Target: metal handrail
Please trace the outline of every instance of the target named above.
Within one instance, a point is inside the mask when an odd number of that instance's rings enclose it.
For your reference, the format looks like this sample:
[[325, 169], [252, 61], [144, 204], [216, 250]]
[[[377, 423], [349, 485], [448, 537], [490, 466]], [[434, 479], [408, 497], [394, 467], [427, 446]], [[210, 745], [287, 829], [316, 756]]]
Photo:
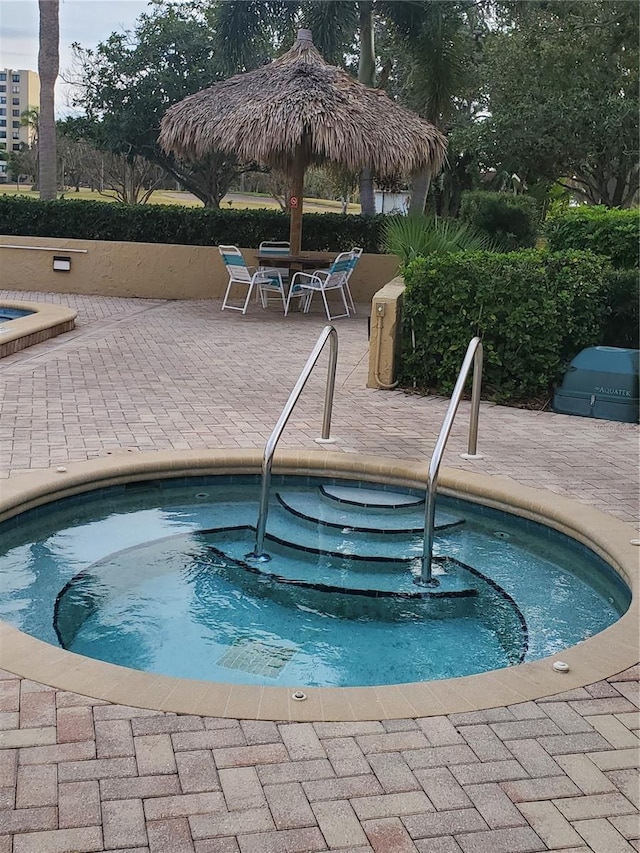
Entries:
[[330, 350], [322, 429], [322, 440], [329, 440], [334, 390], [338, 348], [337, 330], [328, 324], [323, 330], [300, 375], [266, 444], [263, 458], [260, 502], [256, 532], [256, 539], [254, 551], [247, 555], [247, 559], [253, 559], [265, 562], [271, 558], [263, 551], [267, 520], [272, 463], [277, 443], [305, 385], [328, 339], [330, 340]]
[[421, 574], [421, 583], [430, 585], [434, 583], [431, 569], [434, 536], [436, 495], [440, 464], [459, 405], [472, 361], [474, 365], [468, 446], [468, 455], [472, 456], [476, 455], [483, 356], [483, 348], [480, 338], [474, 337], [469, 344], [443, 422], [430, 463], [426, 490], [424, 539]]

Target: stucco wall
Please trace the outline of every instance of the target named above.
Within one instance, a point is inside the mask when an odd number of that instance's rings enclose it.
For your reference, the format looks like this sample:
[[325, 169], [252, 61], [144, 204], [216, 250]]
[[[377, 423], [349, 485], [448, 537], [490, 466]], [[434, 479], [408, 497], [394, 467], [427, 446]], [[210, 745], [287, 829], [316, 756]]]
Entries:
[[371, 308], [369, 362], [367, 387], [374, 388], [389, 389], [396, 386], [395, 378], [400, 350], [402, 313], [405, 285], [403, 277], [397, 277], [383, 286], [374, 296]]
[[[128, 297], [179, 299], [221, 298], [227, 282], [227, 276], [217, 248], [212, 247], [25, 237], [5, 237], [0, 235], [0, 289], [71, 293]], [[369, 302], [375, 292], [395, 275], [398, 264], [396, 256], [364, 254], [354, 272], [350, 285], [355, 301]], [[67, 255], [71, 258], [71, 270], [67, 272], [53, 272], [53, 255], [66, 256], [65, 250], [81, 250]], [[252, 249], [243, 249], [248, 264], [256, 263]], [[50, 248], [56, 251], [42, 251], [26, 248], [8, 248], [9, 246]]]

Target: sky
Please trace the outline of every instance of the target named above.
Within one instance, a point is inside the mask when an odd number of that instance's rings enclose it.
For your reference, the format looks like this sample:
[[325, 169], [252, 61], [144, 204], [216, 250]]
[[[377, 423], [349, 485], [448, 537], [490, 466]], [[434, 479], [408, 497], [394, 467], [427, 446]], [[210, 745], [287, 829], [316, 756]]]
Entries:
[[[71, 43], [78, 42], [85, 48], [94, 47], [114, 32], [133, 28], [136, 18], [149, 8], [149, 0], [60, 0], [60, 76], [72, 68], [72, 58]], [[38, 63], [38, 31], [39, 23], [38, 0], [0, 0], [0, 68], [23, 69], [37, 71]], [[56, 89], [56, 111], [60, 118], [75, 111], [70, 106], [71, 87], [59, 79]]]

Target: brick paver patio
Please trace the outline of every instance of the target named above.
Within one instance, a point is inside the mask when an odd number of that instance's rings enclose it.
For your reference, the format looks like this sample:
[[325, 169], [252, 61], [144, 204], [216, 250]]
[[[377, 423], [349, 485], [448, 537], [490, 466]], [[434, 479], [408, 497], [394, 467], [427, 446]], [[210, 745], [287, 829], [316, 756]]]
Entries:
[[[282, 723], [181, 716], [114, 705], [0, 673], [0, 853], [78, 853], [107, 850], [159, 853], [302, 853], [329, 850], [357, 853], [523, 853], [550, 850], [578, 853], [640, 850], [640, 819], [638, 673], [638, 666], [601, 683], [510, 707], [438, 717], [357, 723]], [[62, 302], [80, 311], [76, 330], [1, 360], [0, 477], [108, 454], [206, 447], [262, 447], [325, 320], [319, 315], [287, 317], [255, 308], [245, 317], [219, 310], [219, 303], [155, 301], [0, 292], [1, 297]], [[464, 403], [445, 458], [446, 465], [494, 474], [570, 496], [638, 525], [638, 430], [636, 426], [482, 405], [478, 460], [464, 461], [468, 412]], [[366, 389], [367, 355], [366, 305], [354, 319], [337, 321], [340, 349], [333, 427], [336, 449], [425, 461], [432, 449], [448, 401]], [[322, 416], [324, 370], [320, 364], [283, 436], [281, 446], [314, 448]]]

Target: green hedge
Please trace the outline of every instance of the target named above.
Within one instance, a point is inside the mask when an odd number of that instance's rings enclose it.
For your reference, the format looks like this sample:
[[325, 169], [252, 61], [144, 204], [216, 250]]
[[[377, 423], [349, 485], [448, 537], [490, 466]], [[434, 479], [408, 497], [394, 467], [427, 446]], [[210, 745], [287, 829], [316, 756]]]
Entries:
[[409, 386], [415, 382], [419, 387], [447, 394], [451, 392], [469, 341], [475, 335], [482, 336], [484, 348], [483, 396], [504, 402], [547, 398], [571, 358], [584, 347], [600, 343], [602, 319], [605, 312], [607, 260], [588, 252], [567, 252], [552, 254], [546, 251], [529, 250], [503, 254], [488, 252], [460, 253], [416, 259], [406, 267], [405, 319], [401, 365], [401, 384]]
[[536, 199], [530, 196], [484, 191], [469, 191], [462, 194], [459, 218], [486, 234], [504, 251], [510, 251], [520, 248], [530, 248], [535, 246], [540, 225], [540, 210]]
[[604, 318], [600, 343], [607, 346], [640, 348], [640, 289], [638, 269], [609, 269], [605, 275], [605, 301], [608, 309]]
[[550, 251], [559, 251], [573, 249], [591, 250], [596, 253], [610, 258], [613, 267], [620, 269], [639, 268], [640, 209], [626, 210], [582, 206], [548, 220], [544, 225]]
[[[6, 195], [0, 197], [0, 233], [7, 235], [68, 238], [111, 241], [208, 245], [231, 244], [253, 248], [264, 240], [287, 240], [289, 235], [289, 215], [279, 211], [267, 210], [220, 210], [163, 205], [128, 205], [95, 201], [63, 200], [45, 201]], [[358, 245], [368, 253], [377, 253], [383, 217], [368, 218], [352, 215], [308, 213], [304, 215], [303, 249], [314, 251], [344, 251]]]

